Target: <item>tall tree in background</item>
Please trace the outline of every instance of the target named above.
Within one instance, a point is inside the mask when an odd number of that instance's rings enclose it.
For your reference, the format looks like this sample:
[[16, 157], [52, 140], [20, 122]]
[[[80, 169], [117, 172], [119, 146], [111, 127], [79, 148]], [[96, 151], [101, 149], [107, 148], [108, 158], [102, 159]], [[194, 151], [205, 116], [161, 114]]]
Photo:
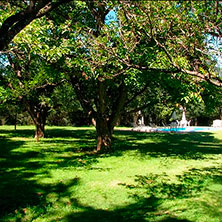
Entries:
[[28, 26], [17, 35], [12, 42], [14, 46], [10, 46], [9, 51], [4, 54], [7, 59], [7, 64], [6, 62], [5, 67], [1, 72], [1, 76], [5, 86], [11, 90], [11, 95], [21, 103], [25, 109], [30, 115], [36, 128], [35, 137], [38, 141], [40, 137], [44, 137], [44, 132], [46, 121], [50, 108], [50, 97], [55, 87], [61, 83], [63, 77], [61, 73], [54, 69], [52, 63], [48, 62], [53, 58], [53, 62], [60, 55], [55, 46], [61, 43], [56, 42], [56, 39], [53, 40], [53, 25], [49, 23], [46, 19], [42, 18], [43, 19], [38, 19]]

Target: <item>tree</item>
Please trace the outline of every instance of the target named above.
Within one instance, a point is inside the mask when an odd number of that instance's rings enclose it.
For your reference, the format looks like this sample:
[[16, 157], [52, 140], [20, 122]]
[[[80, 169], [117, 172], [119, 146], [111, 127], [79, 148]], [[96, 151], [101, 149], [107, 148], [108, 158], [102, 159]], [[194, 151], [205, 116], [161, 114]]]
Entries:
[[[82, 7], [76, 15], [75, 19], [80, 18], [76, 24], [69, 24], [71, 31], [68, 31], [67, 36], [74, 33], [74, 37], [68, 38], [72, 47], [69, 53], [65, 55], [65, 62], [62, 69], [69, 75], [69, 79], [83, 108], [92, 118], [96, 120], [97, 138], [97, 150], [106, 149], [110, 149], [112, 140], [113, 129], [125, 108], [149, 88], [149, 78], [135, 78], [136, 76], [165, 75], [181, 81], [196, 82], [204, 80], [220, 86], [222, 82], [213, 69], [214, 63], [209, 63], [212, 59], [209, 53], [205, 53], [207, 47], [206, 40], [206, 35], [209, 31], [203, 22], [200, 18], [202, 11], [198, 11], [201, 7], [203, 3], [196, 3], [192, 5], [192, 9], [197, 9], [196, 12], [190, 12], [189, 4], [166, 1], [163, 5], [163, 1], [149, 2], [145, 1], [133, 2], [123, 2], [91, 1], [81, 5]], [[117, 19], [112, 21], [107, 21], [107, 17], [112, 9], [116, 12]], [[134, 81], [137, 89], [133, 92], [131, 81]], [[134, 111], [144, 108], [148, 105], [144, 103], [143, 107], [136, 107]], [[88, 19], [84, 20], [81, 16], [83, 11]], [[203, 14], [202, 18], [208, 14]]]
[[[36, 18], [40, 18], [47, 14], [54, 9], [61, 5], [61, 4], [70, 2], [72, 0], [59, 0], [55, 1], [49, 0], [41, 0], [37, 1], [35, 0], [25, 1], [3, 0], [0, 4], [0, 12], [3, 16], [2, 17], [0, 31], [0, 51], [1, 51], [7, 48], [9, 43], [11, 42], [16, 35]], [[13, 15], [10, 14], [14, 11]]]
[[222, 119], [222, 93], [221, 88], [216, 87], [213, 85], [205, 83], [202, 83], [202, 87], [203, 89], [201, 94], [205, 105], [205, 116], [208, 116], [211, 120], [212, 121], [214, 119]]
[[147, 41], [153, 42], [158, 48], [159, 53], [164, 56], [158, 63], [163, 67], [167, 65], [174, 69], [179, 73], [189, 75], [194, 77], [194, 82], [197, 78], [203, 81], [207, 81], [220, 87], [222, 82], [220, 76], [215, 71], [215, 63], [211, 62], [213, 60], [207, 45], [207, 37], [209, 34], [219, 36], [220, 32], [218, 17], [222, 7], [221, 3], [217, 1], [207, 1], [203, 2], [191, 1], [172, 2], [168, 1], [163, 2], [159, 1], [153, 2], [140, 1], [139, 3], [124, 5], [123, 12], [126, 20], [137, 30], [138, 36], [146, 36]]
[[44, 137], [44, 132], [46, 121], [51, 105], [50, 97], [54, 89], [62, 82], [63, 76], [53, 68], [53, 63], [48, 61], [55, 61], [60, 55], [55, 44], [53, 49], [49, 50], [50, 44], [53, 44], [51, 38], [53, 38], [53, 26], [44, 18], [33, 21], [33, 23], [28, 26], [14, 38], [12, 46], [10, 46], [10, 50], [4, 54], [7, 58], [7, 63], [5, 63], [1, 73], [1, 77], [6, 88], [7, 86], [11, 91], [11, 95], [21, 103], [25, 109], [30, 115], [36, 127], [35, 137], [38, 142], [40, 137]]
[[70, 125], [79, 126], [88, 125], [90, 124], [90, 120], [88, 114], [84, 112], [77, 98], [76, 97], [75, 93], [73, 93], [73, 89], [70, 83], [66, 82], [64, 82], [64, 83], [55, 88], [55, 89], [50, 97], [52, 102], [52, 108], [47, 119], [47, 124], [52, 125]]
[[[53, 43], [60, 46], [51, 46], [45, 50], [39, 50], [42, 56], [48, 55], [53, 68], [60, 73], [64, 73], [71, 84], [82, 107], [91, 118], [96, 120], [97, 140], [97, 150], [111, 149], [113, 129], [125, 108], [139, 98], [149, 87], [149, 77], [165, 75], [180, 81], [194, 82], [207, 81], [221, 87], [222, 80], [215, 71], [212, 57], [207, 49], [206, 35], [213, 31], [218, 34], [220, 29], [210, 28], [207, 24], [219, 26], [211, 15], [217, 15], [221, 8], [220, 3], [215, 9], [215, 2], [207, 2], [206, 6], [201, 2], [184, 1], [180, 3], [172, 1], [142, 1], [136, 2], [114, 1], [79, 1], [75, 6], [73, 2], [64, 6], [62, 11], [58, 8], [48, 16], [56, 28], [47, 32], [55, 39]], [[116, 19], [107, 19], [111, 10], [115, 11]], [[136, 107], [135, 111], [145, 107], [149, 104], [145, 104], [141, 107]], [[206, 13], [201, 7], [207, 8]]]

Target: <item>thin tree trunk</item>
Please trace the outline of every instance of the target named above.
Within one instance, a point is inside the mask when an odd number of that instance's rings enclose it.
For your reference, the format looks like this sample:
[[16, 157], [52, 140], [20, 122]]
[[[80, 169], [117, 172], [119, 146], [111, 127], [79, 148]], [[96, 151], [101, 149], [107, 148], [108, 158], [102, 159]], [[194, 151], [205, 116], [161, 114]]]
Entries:
[[96, 121], [93, 117], [91, 121], [93, 126], [96, 127]]
[[15, 118], [14, 129], [16, 132], [17, 126], [17, 113], [16, 111]]
[[222, 109], [220, 107], [219, 109], [219, 117], [221, 121], [222, 119]]

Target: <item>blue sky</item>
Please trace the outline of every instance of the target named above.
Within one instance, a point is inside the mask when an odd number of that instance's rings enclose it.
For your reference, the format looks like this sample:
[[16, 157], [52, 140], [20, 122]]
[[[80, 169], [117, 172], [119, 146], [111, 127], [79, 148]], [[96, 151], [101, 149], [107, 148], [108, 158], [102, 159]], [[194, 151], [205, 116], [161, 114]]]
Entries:
[[115, 11], [113, 10], [111, 10], [106, 16], [105, 20], [107, 21], [105, 21], [107, 25], [108, 24], [111, 22], [113, 22], [117, 21], [117, 16]]

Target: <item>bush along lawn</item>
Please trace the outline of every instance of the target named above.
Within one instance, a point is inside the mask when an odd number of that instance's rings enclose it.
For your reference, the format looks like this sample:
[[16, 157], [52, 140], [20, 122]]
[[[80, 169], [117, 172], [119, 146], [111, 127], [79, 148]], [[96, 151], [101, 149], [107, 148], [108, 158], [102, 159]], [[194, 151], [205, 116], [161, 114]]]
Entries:
[[33, 127], [18, 127], [18, 131], [14, 131], [12, 126], [0, 126], [0, 221], [44, 221], [48, 222], [61, 221], [67, 222], [78, 221], [181, 221], [217, 222], [222, 221], [222, 132], [216, 132], [181, 134], [162, 134], [129, 132], [116, 130], [115, 132], [112, 152], [101, 154], [93, 152], [96, 143], [95, 129], [88, 127], [75, 128], [71, 127], [48, 127], [46, 131], [46, 138], [42, 139], [37, 144], [33, 136]]

